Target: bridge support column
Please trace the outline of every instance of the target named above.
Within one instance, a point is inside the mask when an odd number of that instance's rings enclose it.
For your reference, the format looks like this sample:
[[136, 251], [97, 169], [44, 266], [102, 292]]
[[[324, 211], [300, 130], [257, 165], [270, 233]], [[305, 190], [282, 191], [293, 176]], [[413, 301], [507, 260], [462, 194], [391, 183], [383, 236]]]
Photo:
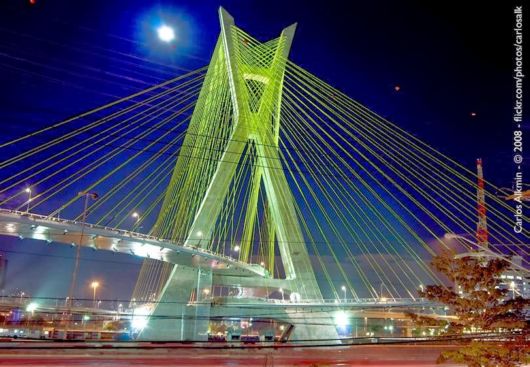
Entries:
[[[179, 265], [175, 265], [162, 293], [162, 296], [150, 317], [147, 325], [138, 336], [137, 340], [151, 340], [194, 341], [207, 340], [210, 314], [210, 302], [205, 300], [205, 296], [211, 291], [212, 279], [212, 273], [203, 269]], [[196, 302], [190, 304], [191, 298], [195, 298]]]
[[270, 320], [292, 325], [292, 330], [289, 334], [284, 336], [288, 341], [305, 341], [306, 344], [341, 344], [338, 334], [335, 319], [337, 310], [326, 308], [319, 308], [304, 306], [295, 307], [287, 305], [284, 307], [273, 306], [269, 303], [256, 300], [240, 298], [241, 299], [225, 300], [224, 302], [213, 305], [211, 309], [211, 316], [220, 319], [225, 318], [234, 317], [234, 310], [237, 310], [237, 317], [244, 319], [254, 318], [262, 322]]
[[293, 325], [293, 329], [288, 339], [293, 342], [300, 341], [304, 341], [308, 344], [341, 344], [337, 331], [334, 314], [337, 311], [320, 311], [297, 309], [286, 309], [286, 321]]
[[[184, 245], [209, 249], [215, 240], [229, 240], [230, 248], [242, 240], [241, 259], [249, 261], [249, 252], [253, 247], [260, 192], [266, 198], [268, 227], [278, 240], [271, 243], [270, 258], [274, 258], [276, 241], [285, 276], [281, 281], [291, 293], [293, 299], [317, 302], [323, 298], [312, 266], [295, 200], [282, 164], [279, 136], [283, 84], [286, 64], [296, 25], [285, 28], [277, 39], [264, 43], [258, 42], [236, 27], [232, 16], [220, 7], [219, 13], [221, 34], [188, 128], [193, 136], [203, 131], [213, 138], [214, 143], [205, 141], [204, 145], [212, 148], [200, 151], [201, 159], [191, 162], [181, 154], [179, 158], [156, 227], [161, 234], [169, 233], [174, 240], [186, 237]], [[210, 306], [200, 302], [191, 306], [182, 305], [188, 302], [193, 288], [199, 298], [204, 297], [204, 285], [193, 286], [195, 282], [212, 282], [211, 274], [207, 277], [178, 265], [162, 291], [161, 303], [157, 308], [147, 330], [142, 334], [142, 338], [184, 340], [206, 338]], [[240, 204], [225, 204], [230, 190], [236, 190], [233, 185], [238, 182], [237, 169], [248, 156], [257, 164], [252, 165], [253, 178], [249, 190], [253, 192], [251, 200]], [[320, 324], [309, 326], [313, 315], [304, 313], [302, 323], [296, 325], [292, 335], [299, 339], [311, 339], [316, 334], [334, 337], [337, 332]], [[234, 212], [245, 212], [244, 233], [225, 237], [222, 221], [226, 205], [234, 207]], [[249, 276], [241, 281], [255, 286], [257, 293], [266, 293], [273, 279]], [[287, 314], [286, 318], [296, 321], [300, 314]], [[235, 310], [228, 308], [223, 316], [231, 316]], [[180, 321], [179, 317], [196, 316], [193, 321], [186, 319]], [[264, 304], [260, 312], [267, 311], [269, 305]], [[240, 317], [247, 311], [237, 310]], [[176, 306], [170, 302], [180, 302]], [[287, 313], [280, 311], [281, 317]], [[272, 269], [272, 261], [268, 265]]]

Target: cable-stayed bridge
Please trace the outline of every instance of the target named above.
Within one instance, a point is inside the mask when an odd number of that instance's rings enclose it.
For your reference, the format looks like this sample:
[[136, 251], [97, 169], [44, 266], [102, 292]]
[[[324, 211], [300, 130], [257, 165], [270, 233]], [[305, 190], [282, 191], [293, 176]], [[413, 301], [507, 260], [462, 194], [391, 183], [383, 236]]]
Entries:
[[[430, 256], [454, 247], [445, 234], [472, 234], [476, 232], [478, 191], [488, 203], [487, 222], [481, 221], [481, 245], [523, 257], [524, 267], [528, 266], [527, 232], [517, 236], [512, 229], [514, 208], [494, 195], [496, 187], [488, 182], [477, 185], [477, 175], [342, 93], [287, 59], [297, 26], [286, 27], [278, 38], [262, 43], [236, 26], [232, 17], [220, 8], [221, 32], [209, 66], [181, 75], [160, 84], [0, 145], [4, 159], [0, 164], [1, 174], [0, 224], [3, 234], [100, 250], [122, 252], [145, 258], [133, 296], [136, 300], [157, 301], [151, 320], [139, 337], [149, 339], [203, 339], [211, 318], [234, 317], [234, 297], [241, 306], [238, 317], [265, 316], [274, 299], [289, 299], [270, 315], [294, 325], [293, 339], [336, 338], [333, 312], [323, 306], [327, 299], [351, 299], [352, 305], [367, 298], [396, 300], [409, 299], [409, 305], [416, 305], [417, 289], [428, 283], [444, 283], [428, 264]], [[467, 250], [477, 250], [465, 237], [458, 245]], [[308, 321], [317, 316], [328, 321], [315, 326]], [[77, 285], [74, 271], [72, 289]]]

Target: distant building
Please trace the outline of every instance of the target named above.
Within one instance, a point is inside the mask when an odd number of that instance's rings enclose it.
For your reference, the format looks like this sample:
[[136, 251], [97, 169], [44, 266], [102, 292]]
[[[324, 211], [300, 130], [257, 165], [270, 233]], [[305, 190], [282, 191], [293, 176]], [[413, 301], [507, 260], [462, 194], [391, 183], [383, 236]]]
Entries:
[[[502, 289], [508, 289], [507, 298], [514, 298], [518, 296], [528, 299], [530, 299], [530, 276], [526, 273], [518, 269], [511, 267], [502, 274], [500, 276], [499, 283], [498, 287]], [[513, 263], [522, 266], [522, 256], [513, 256], [511, 259]]]
[[0, 254], [0, 294], [4, 294], [6, 280], [7, 270], [8, 261], [4, 256]]
[[[530, 300], [530, 276], [528, 273], [521, 270], [522, 266], [522, 256], [507, 256], [515, 266], [511, 266], [498, 277], [498, 283], [497, 288], [509, 290], [504, 298], [509, 299], [519, 296]], [[477, 257], [485, 261], [495, 258], [499, 258], [500, 257], [484, 251], [476, 251], [460, 255], [458, 256], [464, 256]], [[462, 287], [456, 284], [456, 288], [459, 294], [463, 295]], [[519, 265], [519, 269], [515, 267]]]

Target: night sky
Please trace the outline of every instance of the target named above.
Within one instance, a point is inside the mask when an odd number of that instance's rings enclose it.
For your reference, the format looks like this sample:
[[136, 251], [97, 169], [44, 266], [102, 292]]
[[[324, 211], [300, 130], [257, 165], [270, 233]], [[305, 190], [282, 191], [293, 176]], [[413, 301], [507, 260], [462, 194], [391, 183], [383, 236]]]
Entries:
[[[170, 78], [184, 69], [192, 70], [207, 64], [219, 33], [217, 7], [222, 4], [234, 17], [237, 25], [260, 40], [274, 38], [287, 25], [298, 21], [298, 28], [291, 51], [292, 60], [350, 96], [469, 168], [474, 170], [475, 158], [483, 157], [486, 179], [501, 187], [512, 186], [513, 169], [511, 147], [512, 59], [512, 6], [510, 2], [386, 1], [343, 1], [200, 1], [99, 1], [37, 0], [34, 5], [22, 0], [5, 0], [0, 3], [0, 118], [3, 142]], [[9, 259], [7, 293], [18, 287], [37, 296], [66, 296], [70, 263], [75, 251], [67, 246], [53, 245], [53, 251], [39, 243], [1, 238], [0, 252]], [[105, 285], [102, 289], [102, 298], [129, 298], [141, 261], [131, 256], [91, 252], [83, 250], [78, 296], [90, 297], [88, 286], [90, 280], [97, 277]], [[162, 44], [156, 39], [156, 28], [162, 21], [176, 27], [177, 41], [173, 46]], [[47, 276], [50, 280], [44, 285], [39, 279]]]

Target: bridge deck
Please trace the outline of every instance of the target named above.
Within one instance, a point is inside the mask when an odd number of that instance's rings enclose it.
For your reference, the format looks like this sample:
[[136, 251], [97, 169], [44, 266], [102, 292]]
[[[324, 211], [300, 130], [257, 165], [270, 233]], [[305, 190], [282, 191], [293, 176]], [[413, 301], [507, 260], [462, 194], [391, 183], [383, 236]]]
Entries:
[[3, 234], [45, 241], [49, 243], [53, 242], [75, 246], [79, 245], [97, 250], [104, 250], [124, 253], [140, 257], [155, 259], [169, 263], [203, 268], [208, 269], [217, 274], [241, 277], [268, 277], [267, 271], [261, 266], [257, 264], [250, 264], [197, 247], [187, 246], [140, 233], [75, 221], [55, 218], [32, 213], [0, 209], [0, 228]]

